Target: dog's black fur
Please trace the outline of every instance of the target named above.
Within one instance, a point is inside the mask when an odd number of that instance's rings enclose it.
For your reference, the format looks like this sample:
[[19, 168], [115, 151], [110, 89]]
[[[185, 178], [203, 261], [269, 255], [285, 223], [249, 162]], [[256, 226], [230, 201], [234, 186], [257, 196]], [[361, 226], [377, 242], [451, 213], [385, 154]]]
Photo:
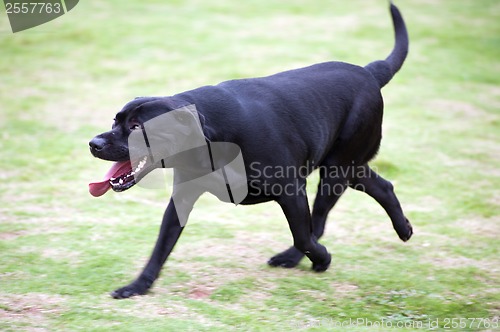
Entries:
[[[327, 215], [347, 187], [363, 190], [381, 204], [391, 218], [395, 231], [404, 242], [412, 236], [412, 227], [404, 215], [391, 184], [372, 171], [367, 164], [377, 153], [381, 139], [383, 102], [380, 90], [402, 66], [408, 51], [408, 36], [404, 22], [398, 9], [392, 3], [390, 8], [395, 30], [395, 47], [386, 60], [376, 61], [364, 67], [338, 62], [328, 62], [279, 73], [268, 77], [227, 81], [215, 86], [206, 86], [169, 97], [139, 98], [128, 103], [117, 115], [112, 130], [97, 136], [89, 144], [93, 155], [99, 158], [114, 161], [123, 161], [129, 158], [127, 138], [132, 130], [146, 121], [184, 105], [194, 104], [199, 114], [205, 136], [211, 141], [232, 142], [241, 148], [249, 181], [249, 193], [241, 204], [252, 204], [274, 200], [279, 203], [288, 221], [294, 240], [293, 246], [270, 259], [268, 263], [273, 266], [295, 267], [305, 255], [312, 261], [313, 271], [324, 271], [330, 266], [331, 256], [318, 240], [323, 234]], [[151, 257], [140, 276], [132, 283], [111, 293], [114, 298], [123, 298], [146, 293], [158, 276], [162, 267], [182, 232], [174, 205], [171, 200], [164, 215], [159, 237]], [[283, 167], [308, 168], [309, 172], [320, 166], [321, 178], [311, 214], [305, 192], [298, 189], [305, 185], [305, 178], [286, 176], [272, 178], [264, 177], [263, 167]], [[294, 194], [274, 195], [258, 187], [262, 183], [295, 189]], [[328, 169], [354, 168], [356, 172], [337, 172], [335, 176], [329, 176]], [[340, 187], [344, 190], [327, 190]], [[198, 197], [192, 197], [193, 204]]]

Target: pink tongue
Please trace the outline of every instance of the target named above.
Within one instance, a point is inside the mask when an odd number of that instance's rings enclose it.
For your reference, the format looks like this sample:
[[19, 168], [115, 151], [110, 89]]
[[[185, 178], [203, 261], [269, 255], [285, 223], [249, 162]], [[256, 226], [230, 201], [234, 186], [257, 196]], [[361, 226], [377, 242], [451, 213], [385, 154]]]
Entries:
[[122, 162], [115, 162], [113, 165], [105, 175], [103, 180], [100, 182], [95, 182], [89, 183], [89, 191], [92, 196], [97, 197], [104, 195], [111, 187], [109, 180], [114, 177], [115, 178], [127, 173], [131, 170], [131, 165], [130, 161], [126, 161]]

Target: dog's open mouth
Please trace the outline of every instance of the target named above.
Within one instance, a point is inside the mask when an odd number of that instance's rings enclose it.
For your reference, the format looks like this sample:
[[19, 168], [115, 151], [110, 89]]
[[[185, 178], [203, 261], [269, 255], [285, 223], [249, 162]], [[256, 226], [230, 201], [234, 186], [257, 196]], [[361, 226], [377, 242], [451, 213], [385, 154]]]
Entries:
[[138, 162], [136, 167], [133, 170], [131, 161], [115, 162], [113, 165], [105, 175], [103, 180], [98, 182], [93, 182], [89, 184], [89, 190], [90, 194], [96, 197], [103, 196], [109, 189], [113, 189], [116, 192], [124, 191], [136, 184], [137, 175], [144, 169], [147, 162], [147, 155], [142, 160]]

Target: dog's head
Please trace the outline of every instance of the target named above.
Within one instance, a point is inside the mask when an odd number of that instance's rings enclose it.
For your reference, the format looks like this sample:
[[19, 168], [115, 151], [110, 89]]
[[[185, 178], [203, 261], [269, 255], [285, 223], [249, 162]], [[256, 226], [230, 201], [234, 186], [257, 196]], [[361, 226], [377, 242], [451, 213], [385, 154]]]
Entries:
[[129, 189], [155, 168], [170, 167], [169, 157], [192, 148], [205, 144], [205, 138], [203, 134], [203, 117], [196, 112], [194, 105], [169, 97], [140, 97], [126, 104], [121, 111], [116, 114], [111, 130], [96, 136], [89, 143], [90, 151], [94, 157], [115, 162], [105, 175], [102, 181], [89, 183], [89, 191], [94, 196], [101, 196], [110, 189], [119, 192]]

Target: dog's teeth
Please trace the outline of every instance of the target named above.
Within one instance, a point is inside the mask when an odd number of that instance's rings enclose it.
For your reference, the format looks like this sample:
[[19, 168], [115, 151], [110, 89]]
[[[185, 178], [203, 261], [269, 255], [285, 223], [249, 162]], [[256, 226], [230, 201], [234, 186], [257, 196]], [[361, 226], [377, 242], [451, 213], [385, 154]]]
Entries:
[[147, 162], [147, 156], [145, 156], [138, 164], [136, 168], [131, 172], [131, 175], [134, 175], [143, 169]]
[[122, 180], [124, 179], [120, 179], [119, 182], [120, 185], [122, 185], [124, 181]]
[[133, 171], [136, 173], [140, 171], [145, 165], [146, 163], [145, 161], [141, 161], [138, 165], [136, 169]]
[[111, 180], [109, 181], [113, 181], [117, 179], [113, 177], [109, 179]]

